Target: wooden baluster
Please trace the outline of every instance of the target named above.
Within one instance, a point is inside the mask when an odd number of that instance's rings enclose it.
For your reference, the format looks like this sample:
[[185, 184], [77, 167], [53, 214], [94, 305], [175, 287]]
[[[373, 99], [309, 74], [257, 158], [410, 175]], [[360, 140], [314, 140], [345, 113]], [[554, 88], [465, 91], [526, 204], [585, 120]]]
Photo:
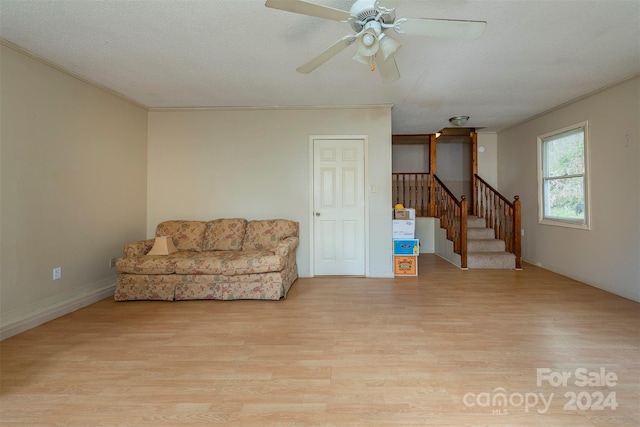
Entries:
[[408, 198], [407, 205], [404, 207], [412, 207], [413, 199], [413, 176], [412, 174], [408, 174], [408, 183], [409, 181], [408, 190]]
[[459, 240], [457, 234], [457, 228], [455, 223], [455, 219], [458, 215], [457, 208], [449, 197], [449, 202], [450, 210], [451, 214], [449, 223], [451, 231], [451, 236], [453, 240], [454, 246], [454, 252], [459, 254]]
[[479, 200], [478, 199], [479, 206], [480, 204], [478, 211], [477, 216], [482, 217], [482, 198], [483, 184], [481, 181], [477, 180], [478, 184], [478, 196], [477, 196]]
[[410, 174], [408, 174], [408, 183], [409, 181], [408, 188], [408, 196], [407, 205], [404, 207], [412, 207], [413, 195], [413, 176]]
[[410, 204], [411, 192], [411, 176], [407, 173], [405, 176], [407, 184], [406, 183], [405, 192], [406, 190], [405, 195], [404, 206], [409, 208]]
[[474, 215], [478, 216], [479, 208], [479, 201], [478, 186], [478, 182], [475, 175], [473, 175], [472, 180], [472, 187], [473, 197], [472, 201], [473, 205], [473, 213]]
[[484, 184], [482, 188], [481, 201], [482, 209], [482, 213], [481, 217], [485, 219], [485, 227], [486, 225], [487, 216], [486, 209], [486, 190], [484, 186]]
[[514, 198], [513, 207], [514, 207], [513, 218], [514, 218], [513, 225], [513, 251], [515, 255], [516, 259], [516, 269], [522, 269], [521, 256], [521, 203], [517, 194]]
[[490, 195], [488, 187], [485, 187], [485, 198], [484, 196], [485, 202], [485, 219], [486, 225], [487, 227], [491, 227], [491, 222], [490, 199]]
[[512, 211], [511, 207], [506, 203], [504, 203], [505, 227], [504, 226], [505, 232], [505, 245], [509, 248], [508, 251], [510, 252], [512, 251], [511, 247], [512, 237], [512, 230], [513, 226], [512, 221], [513, 220]]
[[437, 181], [435, 181], [434, 184], [434, 204], [435, 216], [440, 219], [440, 225], [442, 228], [442, 224], [441, 215], [442, 217], [441, 207], [440, 190]]
[[447, 232], [447, 238], [450, 239], [452, 238], [450, 224], [450, 216], [448, 210], [450, 208], [449, 203], [449, 199], [445, 200], [446, 205], [445, 208], [445, 220]]
[[455, 212], [455, 208], [450, 197], [447, 194], [447, 206], [448, 204], [447, 214], [448, 219], [449, 237], [452, 239], [456, 238], [455, 237], [455, 232], [453, 220], [454, 220], [456, 214]]
[[459, 242], [461, 261], [461, 268], [467, 268], [467, 219], [468, 211], [466, 197], [462, 195], [461, 199], [460, 210], [460, 244]]
[[414, 174], [414, 179], [413, 177], [414, 183], [414, 203], [412, 207], [417, 211], [419, 206], [418, 199], [419, 193], [418, 195], [419, 187], [418, 175]]
[[425, 182], [425, 175], [421, 175], [421, 189], [420, 208], [420, 216], [426, 216], [425, 210], [425, 206], [424, 202], [425, 194], [424, 188]]
[[413, 201], [413, 205], [412, 207], [416, 210], [416, 214], [418, 211], [419, 204], [418, 202], [420, 195], [420, 179], [418, 178], [418, 174], [414, 174], [413, 177], [414, 194]]
[[402, 195], [400, 203], [404, 206], [406, 202], [406, 175], [404, 174], [402, 174]]
[[491, 193], [487, 191], [487, 208], [489, 211], [487, 216], [489, 224], [488, 223], [487, 227], [493, 228], [495, 224], [493, 222], [493, 197], [491, 197]]
[[494, 195], [490, 193], [489, 195], [490, 207], [490, 217], [491, 219], [490, 226], [494, 231], [495, 233], [497, 218], [496, 220], [495, 203], [495, 199]]
[[[392, 199], [392, 203], [395, 204], [397, 203], [397, 183], [396, 174], [392, 174]], [[393, 202], [394, 200], [396, 202], [394, 203]]]
[[436, 200], [435, 196], [436, 188], [436, 181], [433, 176], [434, 175], [430, 174], [428, 180], [429, 184], [428, 189], [429, 187], [429, 216], [436, 216]]
[[407, 205], [404, 207], [413, 207], [413, 190], [414, 184], [413, 179], [413, 175], [409, 174], [407, 175], [409, 184], [408, 185], [408, 196]]
[[498, 238], [501, 240], [505, 240], [505, 229], [504, 204], [502, 200], [498, 198], [497, 200], [499, 209], [498, 210], [500, 219], [499, 221]]

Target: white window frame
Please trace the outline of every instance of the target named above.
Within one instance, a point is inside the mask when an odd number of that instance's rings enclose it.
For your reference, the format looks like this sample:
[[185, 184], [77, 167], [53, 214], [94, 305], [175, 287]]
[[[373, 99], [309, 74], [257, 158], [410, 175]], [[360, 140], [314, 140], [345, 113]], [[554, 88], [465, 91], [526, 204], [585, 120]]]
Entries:
[[[589, 191], [590, 187], [589, 178], [589, 142], [588, 121], [584, 121], [573, 125], [538, 136], [537, 141], [538, 191], [538, 222], [541, 224], [590, 230], [590, 196]], [[551, 137], [577, 129], [583, 129], [584, 141], [583, 147], [584, 151], [584, 172], [583, 176], [584, 192], [584, 220], [574, 220], [566, 218], [549, 217], [545, 216], [545, 159], [544, 144], [545, 140]]]

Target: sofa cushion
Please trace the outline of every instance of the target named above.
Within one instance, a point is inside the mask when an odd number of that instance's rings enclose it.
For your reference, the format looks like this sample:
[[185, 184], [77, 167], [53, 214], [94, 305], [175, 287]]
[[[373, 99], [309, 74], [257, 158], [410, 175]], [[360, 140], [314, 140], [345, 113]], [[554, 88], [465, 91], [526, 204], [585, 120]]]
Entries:
[[242, 247], [243, 251], [250, 250], [255, 250], [276, 247], [280, 241], [288, 237], [294, 236], [298, 236], [298, 223], [293, 221], [280, 219], [274, 220], [258, 220], [250, 221], [247, 225], [244, 241]]
[[222, 274], [228, 276], [244, 274], [260, 273], [275, 272], [283, 270], [286, 264], [286, 258], [275, 254], [274, 250], [243, 250], [234, 254], [234, 256], [224, 261], [223, 266]]
[[244, 274], [261, 273], [281, 271], [286, 265], [286, 258], [275, 254], [273, 250], [252, 250], [250, 251], [215, 251], [201, 252], [188, 257], [184, 256], [179, 257], [175, 262], [175, 273], [180, 274], [210, 275], [219, 274], [227, 276]]
[[205, 251], [238, 251], [242, 249], [242, 245], [245, 235], [247, 221], [242, 218], [234, 218], [232, 219], [219, 219], [208, 222], [204, 236], [204, 240], [202, 249]]
[[[223, 265], [224, 259], [234, 252], [230, 251], [204, 251], [202, 252], [198, 252], [182, 253], [180, 258], [176, 262], [176, 267], [175, 271], [177, 274], [188, 275], [203, 275], [222, 274]], [[183, 256], [187, 254], [190, 256]]]
[[201, 251], [205, 232], [207, 226], [207, 222], [201, 221], [170, 220], [159, 223], [156, 229], [156, 237], [165, 236], [171, 236], [178, 251]]
[[119, 258], [116, 263], [116, 268], [119, 273], [146, 274], [156, 275], [159, 274], [171, 274], [175, 272], [176, 264], [176, 257], [172, 255], [163, 256], [151, 255], [153, 256], [144, 255], [142, 256], [138, 256]]

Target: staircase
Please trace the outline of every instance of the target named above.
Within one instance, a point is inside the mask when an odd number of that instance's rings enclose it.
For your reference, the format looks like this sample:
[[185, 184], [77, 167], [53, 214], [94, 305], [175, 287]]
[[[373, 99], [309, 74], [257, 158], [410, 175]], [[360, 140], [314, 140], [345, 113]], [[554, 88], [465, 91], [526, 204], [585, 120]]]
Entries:
[[463, 195], [458, 199], [436, 175], [425, 173], [393, 173], [394, 198], [396, 202], [415, 209], [417, 216], [436, 217], [439, 223], [434, 229], [434, 248], [436, 254], [462, 269], [497, 269], [518, 270], [522, 269], [521, 246], [521, 203], [517, 194], [511, 202], [476, 174], [473, 175], [472, 196], [469, 200]]
[[505, 251], [505, 241], [496, 238], [494, 230], [485, 226], [485, 220], [476, 216], [469, 216], [467, 220], [467, 268], [472, 269], [516, 269], [515, 254]]

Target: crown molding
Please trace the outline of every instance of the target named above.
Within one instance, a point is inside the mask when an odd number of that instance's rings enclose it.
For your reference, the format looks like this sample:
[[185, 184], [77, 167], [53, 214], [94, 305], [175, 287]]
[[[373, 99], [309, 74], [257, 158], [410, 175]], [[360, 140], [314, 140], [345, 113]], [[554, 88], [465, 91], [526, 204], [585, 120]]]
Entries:
[[169, 112], [192, 111], [247, 111], [270, 110], [335, 110], [343, 109], [347, 110], [360, 109], [375, 109], [379, 108], [386, 109], [392, 109], [395, 104], [362, 104], [360, 105], [300, 105], [282, 106], [278, 105], [266, 106], [223, 106], [209, 107], [205, 106], [197, 107], [150, 107], [147, 109], [151, 112]]

